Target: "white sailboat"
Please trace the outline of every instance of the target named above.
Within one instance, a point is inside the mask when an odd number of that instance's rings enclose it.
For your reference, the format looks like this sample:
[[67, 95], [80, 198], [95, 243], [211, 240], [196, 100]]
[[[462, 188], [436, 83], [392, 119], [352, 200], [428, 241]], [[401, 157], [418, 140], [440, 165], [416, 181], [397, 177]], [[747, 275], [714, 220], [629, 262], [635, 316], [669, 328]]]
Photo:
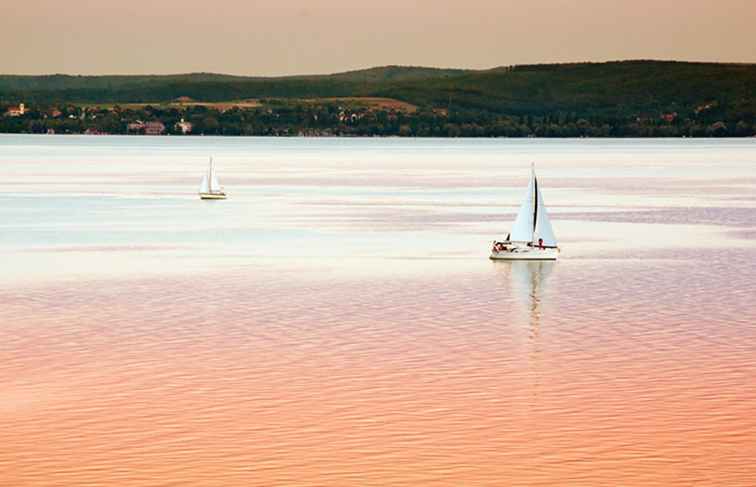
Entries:
[[544, 204], [540, 186], [536, 177], [534, 167], [532, 167], [530, 180], [524, 200], [513, 225], [511, 234], [503, 241], [494, 241], [490, 259], [495, 260], [556, 260], [559, 253], [556, 239]]
[[226, 194], [223, 188], [220, 184], [216, 174], [212, 157], [210, 157], [209, 165], [207, 173], [203, 176], [200, 187], [199, 194], [200, 198], [204, 200], [219, 200], [226, 199]]

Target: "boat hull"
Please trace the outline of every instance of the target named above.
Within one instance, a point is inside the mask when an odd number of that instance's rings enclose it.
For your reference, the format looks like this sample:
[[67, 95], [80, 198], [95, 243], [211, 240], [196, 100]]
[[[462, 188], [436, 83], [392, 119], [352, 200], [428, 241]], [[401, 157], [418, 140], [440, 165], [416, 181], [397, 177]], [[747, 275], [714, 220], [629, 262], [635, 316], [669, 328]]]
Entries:
[[511, 251], [507, 250], [499, 251], [492, 251], [490, 258], [492, 260], [505, 260], [509, 261], [518, 260], [557, 260], [559, 252], [558, 248], [548, 248], [540, 249], [536, 247], [529, 248], [516, 248]]
[[205, 200], [225, 200], [227, 197], [225, 193], [199, 193], [200, 199]]

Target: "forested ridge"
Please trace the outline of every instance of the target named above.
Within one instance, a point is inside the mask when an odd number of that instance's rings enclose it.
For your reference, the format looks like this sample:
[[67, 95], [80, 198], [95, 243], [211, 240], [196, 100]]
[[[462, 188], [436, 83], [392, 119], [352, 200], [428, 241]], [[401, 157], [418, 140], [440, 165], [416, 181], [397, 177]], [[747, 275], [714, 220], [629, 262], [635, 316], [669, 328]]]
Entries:
[[[390, 66], [328, 75], [263, 78], [202, 73], [158, 76], [26, 76], [0, 75], [0, 108], [4, 112], [22, 102], [29, 108], [24, 115], [0, 118], [0, 131], [76, 133], [89, 129], [110, 133], [129, 133], [128, 124], [137, 120], [159, 121], [166, 125], [165, 133], [178, 133], [175, 124], [183, 118], [193, 124], [190, 133], [237, 135], [358, 135], [560, 137], [591, 136], [753, 136], [756, 132], [756, 64], [695, 63], [663, 61], [623, 61], [617, 62], [509, 66], [487, 70], [467, 70]], [[401, 101], [414, 109], [359, 102], [363, 98], [386, 98]], [[254, 105], [233, 105], [234, 100], [258, 100]], [[228, 106], [214, 107], [215, 102], [230, 102]]]

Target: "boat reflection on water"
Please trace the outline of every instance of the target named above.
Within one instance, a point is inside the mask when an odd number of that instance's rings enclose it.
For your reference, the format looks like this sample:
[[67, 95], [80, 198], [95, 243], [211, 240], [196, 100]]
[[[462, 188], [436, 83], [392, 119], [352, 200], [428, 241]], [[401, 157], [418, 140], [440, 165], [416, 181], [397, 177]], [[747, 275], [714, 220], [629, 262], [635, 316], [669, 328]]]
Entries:
[[552, 261], [514, 261], [508, 264], [510, 271], [512, 290], [513, 294], [518, 302], [525, 307], [528, 313], [532, 331], [537, 328], [540, 322], [542, 312], [541, 305], [544, 299], [545, 288], [545, 284], [556, 263]]
[[511, 314], [508, 320], [514, 327], [513, 329], [528, 334], [521, 338], [523, 349], [523, 365], [530, 369], [528, 376], [532, 379], [530, 401], [531, 408], [537, 406], [540, 394], [542, 373], [541, 346], [541, 329], [545, 305], [547, 301], [546, 283], [556, 264], [556, 261], [499, 261], [495, 263], [498, 271], [508, 275], [510, 287]]
[[546, 283], [556, 264], [554, 261], [495, 261], [496, 271], [509, 277], [512, 303], [525, 314], [525, 320], [529, 322], [529, 327], [532, 337], [537, 334], [540, 323], [546, 296]]

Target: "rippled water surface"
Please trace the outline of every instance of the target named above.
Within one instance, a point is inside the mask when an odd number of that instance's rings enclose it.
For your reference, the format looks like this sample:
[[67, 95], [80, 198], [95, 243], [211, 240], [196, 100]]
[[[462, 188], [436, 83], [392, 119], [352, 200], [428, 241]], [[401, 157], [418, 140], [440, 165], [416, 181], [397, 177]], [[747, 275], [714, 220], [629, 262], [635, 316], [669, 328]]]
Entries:
[[[3, 253], [0, 303], [0, 485], [260, 486], [575, 485], [756, 485], [756, 140], [569, 140], [397, 140], [1, 136], [0, 145], [0, 249]], [[494, 263], [487, 260], [491, 239], [507, 234], [534, 161], [562, 251], [557, 263]], [[195, 192], [210, 153], [231, 198], [220, 202], [199, 201]]]

